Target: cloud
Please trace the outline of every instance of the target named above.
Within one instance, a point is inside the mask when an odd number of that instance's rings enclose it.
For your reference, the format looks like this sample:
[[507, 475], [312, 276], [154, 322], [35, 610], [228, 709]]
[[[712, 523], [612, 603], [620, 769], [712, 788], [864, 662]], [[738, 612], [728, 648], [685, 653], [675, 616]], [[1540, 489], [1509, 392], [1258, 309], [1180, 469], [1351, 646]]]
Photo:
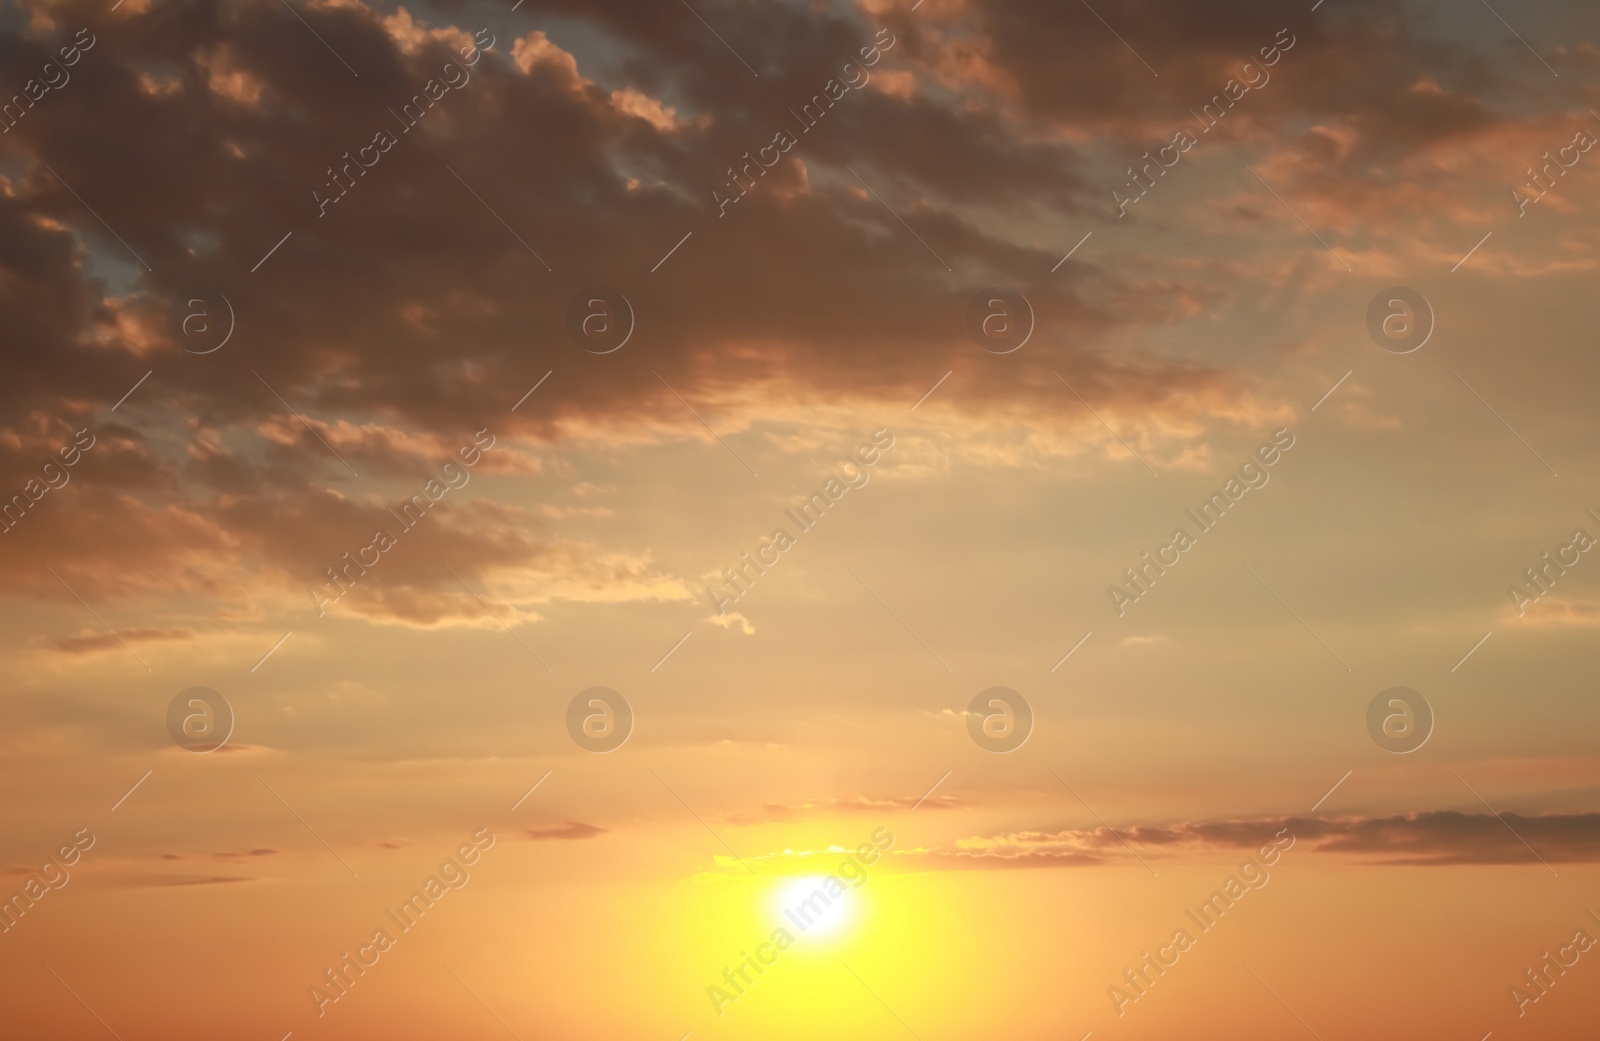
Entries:
[[710, 615], [702, 620], [726, 629], [731, 629], [737, 626], [744, 635], [754, 635], [756, 630], [752, 622], [740, 612], [734, 611]]
[[720, 815], [721, 819], [733, 824], [750, 825], [836, 815], [849, 815], [908, 811], [915, 807], [923, 809], [954, 809], [964, 805], [957, 796], [939, 794], [929, 796], [924, 800], [900, 797], [883, 797], [877, 798], [864, 796], [832, 797], [795, 804], [767, 803], [753, 810], [732, 812]]
[[[10, 265], [22, 340], [40, 342], [0, 400], [84, 416], [117, 400], [155, 364], [156, 372], [126, 407], [200, 417], [206, 429], [255, 430], [255, 449], [281, 482], [343, 473], [285, 402], [327, 443], [393, 469], [418, 446], [507, 412], [507, 387], [532, 385], [551, 359], [571, 357], [561, 312], [580, 272], [719, 220], [711, 191], [741, 157], [773, 136], [770, 120], [826, 82], [814, 73], [755, 89], [768, 98], [734, 99], [704, 72], [707, 42], [638, 8], [619, 14], [573, 5], [571, 15], [642, 49], [629, 74], [581, 72], [574, 54], [543, 31], [497, 42], [424, 124], [402, 129], [387, 112], [455, 55], [466, 31], [405, 10], [382, 16], [358, 2], [314, 10], [309, 21], [363, 72], [338, 90], [287, 57], [275, 41], [306, 28], [280, 5], [252, 1], [207, 20], [177, 9], [162, 34], [114, 24], [77, 73], [86, 82], [0, 142], [30, 164], [0, 201], [28, 268]], [[916, 400], [930, 354], [971, 362], [959, 316], [971, 289], [941, 286], [942, 265], [906, 263], [920, 247], [843, 168], [852, 157], [945, 251], [995, 275], [1050, 268], [1053, 253], [1012, 243], [966, 204], [1073, 209], [1082, 184], [1072, 148], [1048, 135], [1022, 135], [993, 112], [872, 90], [845, 98], [719, 227], [733, 233], [668, 267], [717, 286], [724, 307], [698, 307], [668, 280], [636, 287], [635, 310], [649, 316], [654, 366], [691, 400], [714, 399], [741, 426], [764, 415], [802, 417], [808, 400], [850, 391], [866, 399]], [[1067, 336], [1129, 321], [1099, 301], [1143, 294], [1146, 320], [1159, 301], [1118, 277], [1084, 268], [1054, 281], [1027, 280], [1060, 339], [1039, 345], [1106, 399], [1181, 427], [1236, 394], [1227, 376], [1132, 354], [1117, 366], [1066, 346]], [[608, 372], [586, 365], [561, 367], [565, 387], [546, 409], [509, 418], [515, 435], [698, 431], [696, 423], [643, 366]], [[165, 325], [172, 295], [200, 283], [224, 284], [250, 335], [238, 338], [236, 378], [212, 379], [206, 360], [184, 353]], [[773, 13], [772, 33], [792, 32], [794, 67], [837, 70], [873, 37], [873, 26], [847, 10]], [[389, 128], [398, 141], [324, 218], [307, 199], [362, 138], [345, 127]], [[67, 144], [76, 126], [106, 114], [128, 128], [103, 164], [83, 164]], [[191, 70], [228, 99], [127, 89], [151, 66]], [[101, 230], [41, 164], [47, 161], [154, 267], [152, 274]], [[545, 244], [563, 243], [559, 276], [543, 270], [506, 226]], [[1014, 390], [1010, 379], [983, 378], [965, 396], [973, 412]], [[492, 133], [505, 118], [550, 128], [536, 147]], [[1028, 411], [1056, 429], [1087, 427], [1038, 394]], [[244, 277], [287, 229], [295, 235], [271, 261], [272, 285]], [[117, 292], [87, 272], [88, 258], [129, 266]], [[906, 33], [875, 68], [888, 75], [903, 54], [914, 66], [915, 36]], [[526, 264], [545, 277], [536, 301], [511, 289]], [[762, 274], [771, 255], [785, 256], [794, 276], [776, 283]], [[15, 49], [41, 51], [46, 41], [11, 28]], [[177, 143], [140, 129], [178, 124], [189, 128]], [[110, 114], [85, 106], [100, 91], [118, 97]], [[224, 455], [250, 466], [238, 437]], [[548, 187], [538, 194], [515, 190], [525, 177]], [[313, 104], [327, 119], [304, 120]]]
[[[406, 529], [388, 507], [403, 501], [404, 493], [354, 500], [335, 490], [308, 487], [295, 494], [269, 488], [163, 503], [155, 496], [118, 495], [98, 486], [68, 487], [55, 494], [76, 496], [54, 504], [49, 496], [7, 536], [29, 551], [0, 558], [0, 578], [37, 596], [75, 603], [75, 594], [92, 603], [107, 597], [200, 594], [231, 603], [235, 612], [255, 614], [264, 606], [299, 612], [322, 610], [380, 623], [422, 627], [499, 625], [450, 573], [451, 568], [510, 623], [539, 618], [537, 606], [555, 601], [602, 603], [687, 600], [692, 595], [684, 581], [660, 570], [649, 550], [618, 550], [562, 535], [538, 513], [477, 498], [441, 501]], [[42, 647], [79, 655], [113, 645], [110, 634], [88, 632], [40, 641]], [[201, 630], [142, 627], [120, 634], [148, 642], [194, 638]], [[396, 545], [381, 554], [369, 548], [377, 531], [388, 531]], [[117, 540], [106, 541], [104, 526], [108, 516], [116, 516]], [[52, 560], [55, 576], [37, 563]]]
[[[1525, 626], [1532, 628], [1572, 627], [1591, 628], [1600, 625], [1600, 603], [1590, 599], [1545, 594], [1532, 604], [1525, 604], [1522, 613], [1508, 607], [1506, 614], [1507, 623]], [[1523, 586], [1524, 594], [1529, 587]]]
[[38, 637], [34, 639], [38, 645], [70, 655], [79, 655], [113, 649], [122, 645], [119, 640], [134, 643], [158, 641], [172, 641], [193, 639], [195, 633], [191, 630], [180, 630], [137, 628], [120, 629], [117, 633], [99, 633], [89, 629], [81, 630], [78, 635], [67, 637]]
[[578, 840], [590, 838], [607, 833], [608, 829], [587, 823], [567, 821], [557, 825], [534, 829], [527, 829], [526, 833], [533, 841]]
[[1164, 634], [1150, 634], [1148, 635], [1130, 635], [1120, 640], [1118, 645], [1122, 647], [1150, 647], [1174, 644], [1173, 638]]
[[[807, 435], [856, 433], [860, 413], [907, 407], [946, 369], [950, 382], [908, 424], [898, 474], [926, 479], [962, 462], [1040, 469], [1074, 459], [1131, 459], [1124, 442], [1160, 468], [1206, 469], [1215, 432], [1285, 422], [1295, 413], [1267, 381], [1221, 360], [1186, 360], [1133, 337], [1199, 320], [1252, 290], [1202, 262], [1154, 258], [1103, 267], [1086, 251], [1061, 268], [1057, 245], [1017, 231], [1016, 217], [1082, 220], [1106, 199], [1100, 168], [1120, 178], [1132, 145], [1183, 112], [1279, 28], [1276, 8], [1249, 0], [1222, 20], [1135, 3], [1124, 14], [1163, 75], [1152, 82], [1113, 39], [1045, 13], [1036, 0], [931, 5], [920, 23], [885, 5], [773, 10], [759, 33], [727, 25], [723, 35], [764, 72], [745, 95], [726, 91], [720, 41], [637, 2], [604, 8], [562, 0], [549, 8], [631, 59], [606, 64], [555, 27], [499, 38], [415, 128], [396, 122], [390, 111], [461, 54], [478, 28], [423, 6], [315, 5], [303, 16], [361, 75], [291, 57], [307, 26], [280, 3], [251, 0], [204, 18], [197, 8], [125, 5], [61, 90], [0, 139], [8, 176], [0, 187], [0, 299], [14, 331], [0, 411], [19, 418], [0, 431], [0, 490], [19, 487], [76, 427], [92, 428], [101, 442], [7, 537], [29, 546], [0, 567], [9, 589], [59, 597], [29, 557], [50, 559], [87, 600], [179, 592], [221, 598], [242, 614], [305, 605], [329, 566], [364, 544], [410, 487], [375, 492], [374, 481], [420, 482], [477, 430], [492, 428], [500, 442], [432, 531], [410, 536], [336, 609], [380, 624], [494, 625], [443, 569], [448, 563], [514, 622], [553, 601], [673, 601], [693, 595], [642, 546], [602, 546], [557, 506], [495, 511], [476, 501], [487, 475], [546, 475], [554, 443], [623, 450], [710, 436], [685, 401], [726, 435], [761, 430], [769, 451], [804, 451]], [[1413, 30], [1381, 4], [1302, 33], [1247, 118], [1309, 135], [1317, 161], [1268, 156], [1266, 169], [1335, 206], [1351, 173], [1376, 193], [1384, 166], [1420, 132], [1439, 152], [1469, 140], [1484, 157], [1506, 152], [1507, 119], [1445, 67], [1417, 79]], [[582, 353], [567, 337], [565, 304], [600, 271], [627, 285], [652, 364], [620, 364]], [[1035, 339], [1003, 372], [967, 340], [963, 319], [975, 278], [1023, 288], [1038, 315]], [[713, 197], [800, 105], [880, 39], [866, 88], [845, 93], [776, 165], [751, 167], [749, 193], [723, 216]], [[240, 332], [219, 355], [191, 355], [167, 322], [170, 302], [198, 285], [227, 292]], [[324, 214], [308, 200], [381, 129], [396, 138], [377, 166], [350, 165], [347, 194]], [[1382, 74], [1347, 97], [1309, 86], [1359, 44]], [[49, 21], [0, 25], [0, 46], [25, 65], [48, 54], [57, 27]], [[108, 124], [124, 127], [85, 160], [81, 137]], [[544, 127], [537, 141], [504, 138], [506, 123]], [[1074, 402], [1052, 373], [1059, 373], [1119, 436]], [[641, 279], [689, 231], [698, 231], [650, 280]], [[509, 409], [549, 372], [534, 407]], [[96, 649], [60, 638], [63, 654]]]
[[1104, 827], [1082, 830], [1012, 832], [964, 839], [947, 848], [925, 848], [894, 851], [896, 860], [945, 868], [1018, 868], [1094, 865], [1135, 860], [1134, 854], [1174, 858], [1219, 850], [1252, 850], [1268, 844], [1284, 829], [1316, 854], [1354, 857], [1363, 863], [1418, 866], [1497, 864], [1588, 863], [1600, 861], [1600, 813], [1495, 816], [1447, 811], [1424, 811], [1385, 817], [1284, 817], [1196, 822], [1161, 826], [1136, 826], [1114, 831]]

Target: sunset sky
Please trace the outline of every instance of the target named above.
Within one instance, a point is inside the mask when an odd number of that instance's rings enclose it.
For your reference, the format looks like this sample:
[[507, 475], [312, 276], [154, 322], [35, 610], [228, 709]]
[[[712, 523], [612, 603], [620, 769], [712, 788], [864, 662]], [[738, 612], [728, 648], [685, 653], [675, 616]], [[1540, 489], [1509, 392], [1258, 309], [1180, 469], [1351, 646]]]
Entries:
[[1600, 213], [1600, 8], [1572, 0], [1067, 0], [608, 0], [17, 0], [0, 8], [0, 899], [0, 1034], [9, 1039], [613, 1041], [1169, 1041], [1591, 1039], [1600, 1005], [1600, 426], [1595, 423]]

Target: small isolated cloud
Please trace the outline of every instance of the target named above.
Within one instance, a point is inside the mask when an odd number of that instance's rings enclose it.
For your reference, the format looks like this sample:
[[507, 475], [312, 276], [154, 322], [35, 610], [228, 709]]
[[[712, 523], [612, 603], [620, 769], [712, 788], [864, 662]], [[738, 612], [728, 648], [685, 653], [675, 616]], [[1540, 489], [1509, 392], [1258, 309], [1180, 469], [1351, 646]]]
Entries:
[[526, 834], [534, 841], [565, 840], [575, 840], [591, 838], [606, 833], [609, 829], [586, 823], [570, 821], [547, 827], [527, 830]]
[[901, 797], [877, 798], [864, 796], [834, 797], [812, 800], [797, 804], [767, 803], [754, 809], [723, 814], [720, 819], [733, 824], [745, 825], [785, 821], [827, 815], [877, 813], [881, 814], [909, 810], [915, 807], [926, 810], [956, 808], [964, 805], [956, 796], [940, 794], [929, 796], [919, 804], [917, 799]]
[[732, 629], [736, 625], [746, 635], [754, 635], [756, 631], [753, 623], [739, 612], [730, 612], [723, 614], [714, 614], [704, 620], [727, 629]]

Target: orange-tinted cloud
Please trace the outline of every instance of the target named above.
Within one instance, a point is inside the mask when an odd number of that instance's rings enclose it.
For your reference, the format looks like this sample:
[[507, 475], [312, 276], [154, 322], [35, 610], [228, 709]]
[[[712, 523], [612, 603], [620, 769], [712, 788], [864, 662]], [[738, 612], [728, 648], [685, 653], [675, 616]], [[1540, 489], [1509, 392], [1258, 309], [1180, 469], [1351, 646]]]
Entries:
[[953, 848], [900, 851], [900, 858], [987, 867], [1079, 866], [1117, 860], [1132, 860], [1136, 849], [1153, 856], [1175, 857], [1219, 850], [1252, 850], [1270, 843], [1283, 831], [1318, 854], [1349, 854], [1373, 864], [1436, 866], [1460, 864], [1510, 864], [1600, 861], [1600, 813], [1525, 815], [1506, 813], [1497, 816], [1453, 811], [1421, 811], [1385, 817], [1287, 817], [1196, 822], [1160, 827], [1018, 832], [961, 840]]
[[596, 825], [579, 822], [568, 821], [560, 824], [526, 830], [526, 836], [535, 841], [568, 840], [578, 840], [590, 838], [607, 833], [608, 829]]

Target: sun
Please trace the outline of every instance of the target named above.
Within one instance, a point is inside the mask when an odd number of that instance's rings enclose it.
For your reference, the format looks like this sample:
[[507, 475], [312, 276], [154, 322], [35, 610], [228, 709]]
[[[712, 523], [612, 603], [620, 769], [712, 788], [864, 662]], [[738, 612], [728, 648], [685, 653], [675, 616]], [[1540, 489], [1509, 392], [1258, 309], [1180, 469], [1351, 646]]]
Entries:
[[857, 895], [835, 877], [807, 876], [791, 880], [778, 890], [776, 901], [782, 924], [798, 937], [836, 935], [858, 915]]

